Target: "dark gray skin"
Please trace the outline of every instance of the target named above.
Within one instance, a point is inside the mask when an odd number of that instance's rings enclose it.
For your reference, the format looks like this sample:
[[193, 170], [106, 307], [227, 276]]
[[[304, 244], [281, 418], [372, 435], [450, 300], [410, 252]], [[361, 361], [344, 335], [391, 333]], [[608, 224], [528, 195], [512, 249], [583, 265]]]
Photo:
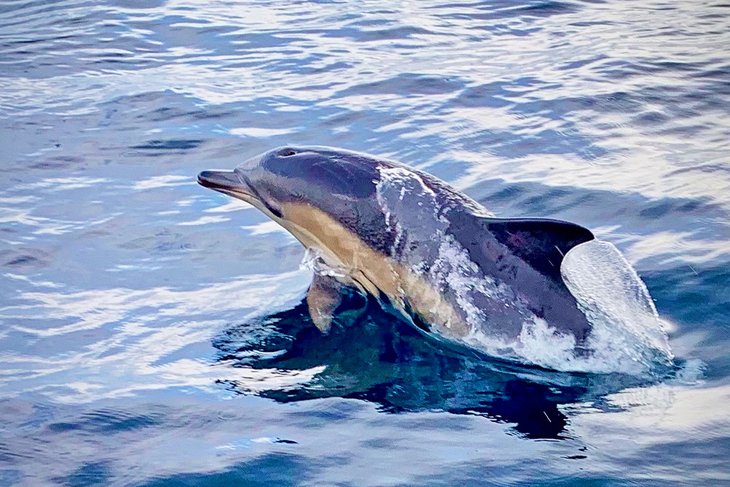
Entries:
[[495, 218], [479, 204], [433, 176], [375, 156], [326, 147], [282, 147], [248, 160], [232, 171], [204, 171], [198, 176], [199, 184], [249, 202], [292, 233], [305, 247], [315, 250], [323, 267], [337, 270], [333, 272], [317, 272], [309, 293], [309, 305], [316, 325], [326, 331], [344, 285], [355, 287], [380, 299], [386, 299], [425, 330], [462, 344], [475, 329], [510, 341], [518, 338], [526, 319], [538, 318], [563, 334], [573, 334], [580, 349], [591, 327], [561, 277], [560, 266], [564, 255], [575, 246], [594, 238], [590, 231], [578, 225], [557, 220]]

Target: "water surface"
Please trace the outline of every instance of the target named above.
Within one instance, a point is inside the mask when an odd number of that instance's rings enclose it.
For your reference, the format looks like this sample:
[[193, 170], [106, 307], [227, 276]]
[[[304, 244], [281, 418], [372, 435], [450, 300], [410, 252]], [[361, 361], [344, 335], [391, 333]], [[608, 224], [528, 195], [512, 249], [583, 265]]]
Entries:
[[[664, 485], [730, 483], [730, 353], [730, 8], [720, 2], [357, 2], [91, 1], [5, 1], [0, 7], [0, 433], [0, 485], [444, 485], [525, 484]], [[556, 373], [455, 353], [429, 341], [388, 312], [369, 305], [361, 317], [342, 316], [339, 331], [323, 337], [311, 324], [300, 302], [311, 275], [299, 266], [303, 251], [296, 241], [252, 208], [196, 186], [195, 175], [204, 168], [230, 168], [256, 153], [286, 143], [340, 146], [396, 159], [449, 181], [500, 216], [542, 216], [576, 221], [616, 245], [642, 276], [669, 330], [678, 372], [654, 381], [623, 376]]]

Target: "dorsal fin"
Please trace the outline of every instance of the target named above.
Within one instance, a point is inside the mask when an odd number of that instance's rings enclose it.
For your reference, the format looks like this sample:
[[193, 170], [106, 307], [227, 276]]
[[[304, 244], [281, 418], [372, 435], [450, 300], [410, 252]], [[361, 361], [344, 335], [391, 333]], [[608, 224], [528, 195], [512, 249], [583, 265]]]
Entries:
[[575, 246], [595, 238], [591, 231], [577, 224], [558, 220], [525, 218], [517, 219], [506, 219], [487, 217], [483, 219], [487, 228], [497, 241], [506, 247], [517, 257], [525, 262], [538, 272], [554, 279], [560, 279], [560, 268], [564, 255]]

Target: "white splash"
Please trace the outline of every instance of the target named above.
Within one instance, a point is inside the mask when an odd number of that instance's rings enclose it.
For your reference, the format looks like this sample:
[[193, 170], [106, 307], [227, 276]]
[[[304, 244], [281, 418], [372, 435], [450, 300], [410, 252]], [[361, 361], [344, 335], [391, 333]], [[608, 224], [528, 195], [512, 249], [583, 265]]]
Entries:
[[300, 264], [300, 269], [308, 270], [317, 275], [339, 278], [345, 278], [348, 274], [347, 270], [343, 268], [330, 265], [325, 262], [321, 254], [317, 249], [307, 248]]
[[564, 281], [593, 327], [588, 343], [596, 353], [596, 358], [616, 357], [650, 366], [658, 361], [668, 365], [674, 359], [669, 346], [666, 330], [658, 315], [652, 299], [645, 285], [631, 265], [614, 245], [596, 239], [576, 246], [567, 253], [561, 266], [561, 272]]
[[[638, 375], [650, 374], [657, 365], [669, 365], [673, 361], [666, 333], [644, 284], [630, 265], [613, 245], [596, 240], [577, 246], [565, 255], [561, 270], [565, 282], [593, 327], [583, 348], [576, 349], [576, 338], [570, 333], [562, 332], [534, 314], [511, 287], [483, 274], [460, 243], [448, 232], [449, 222], [434, 193], [418, 174], [405, 168], [381, 167], [377, 190], [377, 200], [386, 217], [386, 224], [395, 236], [392, 254], [415, 274], [425, 279], [458, 308], [469, 330], [466, 336], [448, 336], [452, 323], [441, 324], [445, 336], [496, 357], [521, 361], [557, 370], [603, 373], [617, 372]], [[510, 334], [503, 331], [508, 327], [514, 331]]]

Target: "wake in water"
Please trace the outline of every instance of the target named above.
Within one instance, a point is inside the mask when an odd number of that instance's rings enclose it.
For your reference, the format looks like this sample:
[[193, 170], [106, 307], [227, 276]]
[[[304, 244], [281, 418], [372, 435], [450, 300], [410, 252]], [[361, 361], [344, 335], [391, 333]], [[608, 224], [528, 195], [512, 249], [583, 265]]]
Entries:
[[381, 411], [390, 413], [447, 411], [452, 414], [479, 415], [501, 423], [509, 423], [516, 432], [531, 438], [569, 438], [567, 409], [573, 404], [593, 405], [604, 410], [615, 408], [606, 402], [606, 396], [627, 388], [645, 386], [653, 381], [624, 374], [574, 374], [549, 371], [512, 362], [485, 359], [482, 354], [464, 353], [424, 337], [417, 329], [397, 317], [397, 310], [355, 293], [345, 293], [342, 309], [360, 311], [339, 313], [330, 332], [324, 335], [313, 324], [305, 301], [292, 307], [227, 327], [213, 341], [219, 363], [237, 370], [256, 372], [228, 378], [218, 382], [229, 390], [243, 394], [255, 394], [281, 402], [296, 402], [329, 397], [351, 398], [371, 402]]
[[[460, 335], [449, 333], [454, 324], [448, 322], [439, 335], [499, 358], [519, 361], [561, 371], [654, 375], [657, 371], [672, 364], [673, 356], [668, 344], [667, 334], [645, 286], [635, 271], [611, 243], [594, 240], [576, 246], [567, 253], [561, 266], [561, 275], [592, 327], [584, 342], [578, 343], [574, 335], [551, 326], [543, 319], [535, 315], [521, 297], [510, 287], [483, 273], [463, 246], [449, 233], [448, 208], [416, 173], [400, 168], [380, 168], [381, 180], [377, 188], [378, 202], [385, 213], [387, 226], [396, 236], [392, 255], [415, 275], [429, 283], [450, 303], [455, 305], [468, 329]], [[406, 301], [406, 293], [401, 290], [400, 299]]]

